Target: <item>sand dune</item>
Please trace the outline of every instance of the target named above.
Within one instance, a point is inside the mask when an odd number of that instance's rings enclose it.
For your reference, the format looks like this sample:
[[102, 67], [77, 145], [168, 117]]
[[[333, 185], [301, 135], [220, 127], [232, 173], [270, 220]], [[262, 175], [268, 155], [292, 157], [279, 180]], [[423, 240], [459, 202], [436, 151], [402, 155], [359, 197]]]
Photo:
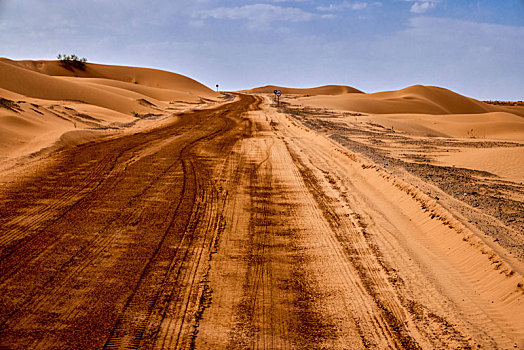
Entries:
[[82, 101], [82, 102], [103, 107], [123, 113], [142, 112], [146, 112], [149, 110], [133, 99], [114, 93], [94, 88], [81, 82], [72, 81], [68, 81], [33, 71], [21, 68], [17, 66], [0, 62], [0, 73], [3, 78], [0, 83], [1, 88], [29, 97], [45, 100], [53, 100], [57, 101], [68, 100]]
[[449, 114], [436, 116], [429, 114], [390, 114], [362, 116], [360, 120], [379, 124], [383, 126], [397, 131], [401, 131], [425, 136], [444, 137], [484, 139], [493, 139], [519, 141], [524, 141], [524, 118], [517, 115], [505, 112], [488, 112], [490, 113], [466, 114]]
[[[112, 91], [119, 91], [119, 93], [132, 92], [142, 95], [161, 101], [171, 101], [194, 102], [198, 102], [200, 98], [204, 98], [208, 95], [205, 93], [201, 95], [192, 93], [186, 90], [178, 90], [154, 87], [137, 84], [104, 78], [83, 78], [81, 82], [100, 88], [109, 87], [121, 89], [119, 90], [109, 90]], [[61, 79], [74, 81], [77, 78], [67, 77], [61, 77]]]
[[320, 96], [304, 97], [299, 99], [303, 104], [316, 107], [323, 107], [333, 109], [354, 111], [363, 113], [384, 114], [412, 113], [415, 114], [431, 114], [435, 115], [446, 114], [473, 114], [493, 112], [508, 112], [524, 116], [524, 109], [510, 109], [492, 105], [470, 98], [466, 97], [443, 88], [437, 87], [416, 85], [401, 90], [375, 93], [369, 94], [345, 94], [333, 96]]
[[0, 62], [8, 63], [25, 69], [51, 76], [64, 76], [90, 78], [100, 78], [130, 83], [150, 87], [181, 91], [195, 95], [195, 97], [214, 98], [219, 95], [202, 84], [188, 77], [178, 74], [170, 72], [146, 68], [118, 66], [87, 63], [85, 71], [77, 70], [71, 71], [64, 68], [56, 61], [16, 61], [0, 58]]
[[14, 61], [0, 57], [0, 98], [4, 99], [0, 108], [0, 147], [2, 159], [28, 154], [50, 145], [59, 140], [65, 133], [76, 130], [75, 135], [80, 135], [77, 130], [90, 129], [114, 129], [124, 125], [131, 125], [143, 119], [141, 116], [169, 116], [177, 109], [215, 100], [219, 95], [193, 79], [174, 73], [152, 69], [104, 65], [87, 63], [85, 70], [67, 70], [56, 61]]
[[400, 131], [426, 136], [506, 140], [517, 141], [524, 141], [524, 107], [514, 107], [496, 106], [464, 96], [443, 88], [437, 87], [416, 85], [397, 91], [391, 91], [368, 94], [345, 94], [328, 96], [324, 95], [301, 97], [289, 101], [292, 103], [317, 108], [348, 112], [365, 113], [359, 120], [377, 124]]
[[244, 92], [251, 93], [273, 93], [274, 90], [278, 90], [282, 91], [282, 93], [287, 95], [291, 94], [300, 95], [341, 95], [351, 93], [361, 93], [363, 92], [352, 87], [347, 86], [335, 85], [329, 85], [311, 88], [293, 88], [271, 85], [255, 88], [249, 90], [245, 90]]

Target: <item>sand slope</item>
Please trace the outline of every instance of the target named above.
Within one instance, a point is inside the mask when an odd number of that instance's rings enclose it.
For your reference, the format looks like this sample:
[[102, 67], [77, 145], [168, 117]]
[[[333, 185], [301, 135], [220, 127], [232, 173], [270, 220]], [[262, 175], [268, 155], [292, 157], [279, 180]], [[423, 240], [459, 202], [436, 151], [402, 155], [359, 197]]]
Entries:
[[461, 167], [470, 169], [486, 171], [496, 175], [505, 180], [521, 183], [524, 182], [524, 147], [502, 147], [498, 148], [491, 148], [487, 149], [477, 148], [464, 149], [459, 152], [448, 153], [437, 158], [438, 163], [444, 165]]
[[351, 93], [361, 93], [363, 92], [352, 87], [347, 86], [335, 85], [329, 85], [311, 88], [293, 88], [271, 85], [255, 88], [248, 90], [243, 91], [249, 93], [273, 93], [274, 90], [280, 90], [283, 94], [290, 95], [288, 94], [305, 95], [341, 95]]
[[301, 97], [289, 101], [292, 103], [310, 107], [365, 114], [359, 119], [364, 122], [375, 123], [399, 131], [426, 136], [506, 140], [517, 141], [524, 141], [524, 107], [508, 107], [491, 105], [456, 93], [441, 87], [415, 85], [396, 91], [391, 91], [368, 94], [359, 94], [321, 95]]
[[505, 112], [488, 112], [490, 113], [466, 114], [447, 114], [443, 115], [419, 114], [389, 114], [362, 116], [361, 120], [373, 123], [377, 123], [383, 126], [397, 131], [401, 131], [426, 136], [481, 139], [493, 139], [519, 141], [524, 141], [524, 118], [517, 115]]
[[56, 61], [16, 61], [0, 58], [0, 62], [8, 63], [29, 70], [51, 76], [63, 76], [93, 78], [100, 78], [130, 83], [145, 86], [180, 91], [192, 94], [196, 97], [214, 98], [218, 95], [212, 90], [200, 83], [188, 77], [178, 74], [170, 72], [153, 69], [136, 67], [130, 67], [87, 63], [85, 71], [76, 70], [72, 71], [65, 69]]
[[[81, 83], [93, 86], [99, 89], [105, 89], [122, 94], [132, 92], [137, 94], [146, 96], [159, 101], [170, 101], [193, 102], [197, 102], [200, 98], [204, 98], [207, 93], [202, 94], [203, 96], [186, 91], [146, 86], [122, 81], [103, 78], [83, 78]], [[59, 77], [66, 81], [75, 81], [77, 78], [69, 77]], [[112, 87], [112, 89], [106, 87]]]
[[0, 62], [0, 75], [2, 78], [0, 82], [0, 87], [7, 90], [29, 97], [45, 100], [53, 100], [57, 101], [66, 100], [74, 100], [103, 107], [123, 113], [140, 112], [146, 112], [146, 109], [135, 100], [123, 96], [118, 94], [94, 88], [76, 81], [67, 81], [40, 73], [21, 68], [17, 66]]
[[446, 114], [473, 114], [501, 111], [508, 112], [524, 116], [524, 110], [510, 109], [502, 107], [490, 105], [486, 103], [460, 95], [444, 88], [429, 86], [416, 85], [396, 91], [391, 91], [368, 94], [344, 94], [333, 96], [320, 96], [304, 97], [299, 100], [304, 104], [311, 106], [343, 110], [348, 110], [365, 113], [382, 114], [408, 113], [421, 114], [431, 114], [435, 115]]
[[63, 67], [56, 61], [15, 61], [4, 58], [0, 58], [0, 131], [0, 143], [1, 159], [5, 159], [31, 153], [54, 143], [66, 133], [74, 130], [76, 136], [80, 136], [79, 130], [114, 130], [123, 126], [131, 126], [144, 119], [169, 117], [178, 107], [200, 104], [216, 100], [219, 95], [193, 79], [174, 73], [152, 69], [104, 65], [87, 63], [85, 70], [69, 70]]

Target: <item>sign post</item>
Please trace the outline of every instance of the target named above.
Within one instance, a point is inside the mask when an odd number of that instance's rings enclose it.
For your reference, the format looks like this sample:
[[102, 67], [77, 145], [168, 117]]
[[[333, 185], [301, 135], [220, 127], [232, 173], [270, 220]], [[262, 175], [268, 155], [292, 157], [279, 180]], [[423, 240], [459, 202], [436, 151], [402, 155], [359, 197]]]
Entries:
[[216, 84], [216, 87], [218, 93], [219, 84]]
[[280, 97], [282, 94], [283, 93], [279, 90], [274, 90], [275, 98], [277, 101], [278, 107], [279, 105], [279, 101]]

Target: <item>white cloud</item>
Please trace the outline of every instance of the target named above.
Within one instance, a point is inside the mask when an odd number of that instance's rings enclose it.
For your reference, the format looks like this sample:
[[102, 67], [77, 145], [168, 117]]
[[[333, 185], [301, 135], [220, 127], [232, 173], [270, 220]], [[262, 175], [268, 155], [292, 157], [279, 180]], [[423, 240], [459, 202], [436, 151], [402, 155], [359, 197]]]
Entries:
[[447, 18], [439, 18], [433, 17], [422, 16], [409, 19], [409, 27], [401, 33], [409, 33], [412, 35], [419, 35], [425, 38], [432, 37], [440, 39], [452, 40], [460, 43], [462, 39], [462, 45], [472, 45], [473, 40], [477, 41], [476, 44], [488, 41], [496, 43], [504, 42], [508, 44], [515, 42], [510, 46], [524, 48], [520, 40], [524, 35], [524, 26], [517, 26], [483, 23]]
[[435, 7], [435, 5], [434, 3], [426, 2], [418, 3], [418, 2], [413, 4], [410, 10], [410, 12], [415, 13], [423, 13], [429, 10], [430, 9]]
[[404, 0], [410, 2], [414, 2], [414, 3], [411, 7], [410, 12], [420, 14], [420, 13], [424, 13], [436, 7], [440, 0], [429, 0], [425, 1], [413, 0]]
[[311, 20], [314, 16], [313, 14], [294, 7], [283, 7], [267, 4], [255, 4], [228, 8], [227, 7], [223, 7], [205, 11], [200, 13], [200, 17], [204, 19], [208, 18], [238, 20], [244, 20], [248, 21], [248, 26], [254, 28], [262, 25], [266, 25], [272, 22], [280, 21], [293, 22], [302, 22]]
[[344, 1], [343, 3], [337, 4], [331, 4], [328, 6], [318, 6], [317, 9], [318, 11], [331, 12], [336, 12], [346, 10], [361, 10], [375, 6], [379, 6], [383, 5], [379, 2], [350, 2]]

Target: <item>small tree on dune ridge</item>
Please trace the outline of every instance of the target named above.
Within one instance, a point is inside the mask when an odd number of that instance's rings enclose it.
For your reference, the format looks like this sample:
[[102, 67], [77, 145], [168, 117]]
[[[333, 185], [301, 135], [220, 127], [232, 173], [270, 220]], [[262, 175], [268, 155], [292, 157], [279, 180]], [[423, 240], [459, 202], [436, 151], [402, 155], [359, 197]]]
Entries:
[[58, 54], [57, 58], [60, 64], [60, 65], [69, 70], [73, 71], [75, 68], [83, 71], [86, 67], [85, 63], [87, 62], [87, 58], [80, 58], [74, 54], [68, 55]]

